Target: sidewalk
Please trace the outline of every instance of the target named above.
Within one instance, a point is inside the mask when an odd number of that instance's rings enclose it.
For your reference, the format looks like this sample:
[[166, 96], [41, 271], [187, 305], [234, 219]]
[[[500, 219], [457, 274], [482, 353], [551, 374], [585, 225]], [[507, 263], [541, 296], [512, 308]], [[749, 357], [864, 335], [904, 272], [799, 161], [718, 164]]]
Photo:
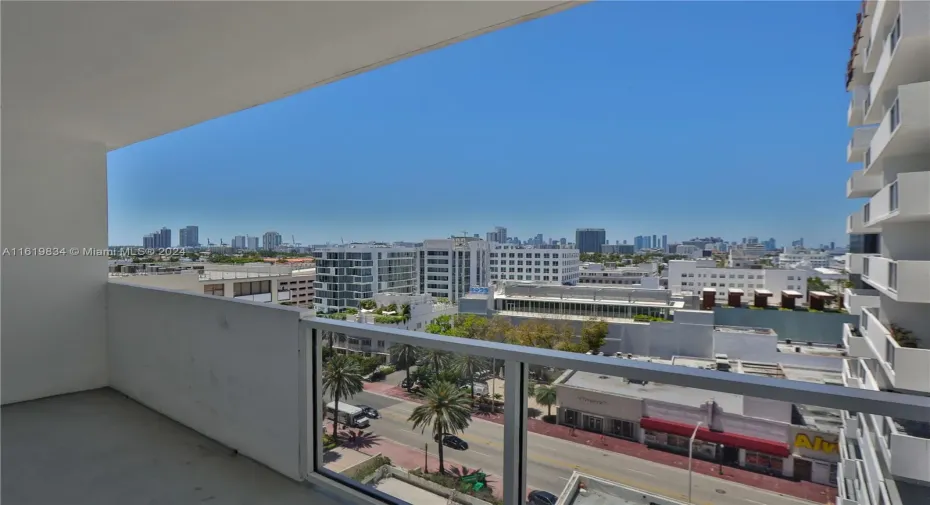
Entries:
[[[578, 430], [573, 437], [568, 426], [550, 424], [538, 419], [530, 418], [527, 425], [530, 432], [590, 446], [590, 447], [623, 454], [650, 461], [680, 468], [687, 468], [689, 460], [686, 456], [651, 448], [639, 443], [606, 436], [601, 440], [600, 434]], [[763, 489], [819, 503], [834, 502], [837, 494], [836, 488], [805, 481], [798, 482], [782, 478], [760, 474], [743, 469], [723, 466], [723, 475], [720, 475], [720, 465], [695, 459], [692, 466], [694, 472], [723, 479], [756, 488]], [[371, 392], [417, 403], [422, 403], [419, 398], [408, 393], [398, 386], [383, 383], [365, 384], [365, 389]], [[504, 425], [504, 415], [500, 413], [493, 414], [482, 413], [473, 415], [476, 419], [480, 419]], [[381, 386], [376, 389], [368, 386]]]

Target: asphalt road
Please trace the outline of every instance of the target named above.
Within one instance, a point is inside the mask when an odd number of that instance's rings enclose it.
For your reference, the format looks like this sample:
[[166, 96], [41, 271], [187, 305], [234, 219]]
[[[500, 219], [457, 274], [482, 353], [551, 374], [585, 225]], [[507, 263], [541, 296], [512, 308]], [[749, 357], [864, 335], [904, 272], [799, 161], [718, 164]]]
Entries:
[[[530, 487], [559, 494], [574, 470], [687, 502], [688, 471], [622, 454], [600, 450], [585, 445], [536, 434], [529, 433], [527, 480]], [[432, 440], [429, 430], [425, 433], [412, 429], [407, 420], [416, 404], [362, 391], [348, 402], [356, 405], [364, 404], [379, 410], [383, 418], [371, 421], [371, 431], [380, 437], [421, 450], [428, 442], [431, 454], [436, 455], [436, 445]], [[692, 493], [694, 505], [808, 505], [812, 502], [770, 492], [700, 474], [694, 473]], [[466, 452], [445, 448], [445, 457], [471, 468], [479, 468], [489, 473], [501, 475], [503, 463], [503, 426], [483, 420], [474, 420], [465, 433], [459, 435], [471, 445]]]

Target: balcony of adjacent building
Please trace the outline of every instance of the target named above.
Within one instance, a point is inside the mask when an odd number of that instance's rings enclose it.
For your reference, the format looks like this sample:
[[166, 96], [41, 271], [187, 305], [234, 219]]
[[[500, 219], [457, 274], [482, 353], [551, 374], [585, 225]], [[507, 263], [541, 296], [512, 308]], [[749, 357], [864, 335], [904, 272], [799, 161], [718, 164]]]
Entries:
[[864, 257], [862, 279], [877, 290], [895, 301], [917, 303], [930, 303], [930, 261], [895, 260], [879, 256]]
[[863, 162], [866, 153], [869, 148], [873, 137], [879, 128], [875, 125], [865, 126], [854, 129], [847, 147], [847, 162], [852, 163], [856, 163]]
[[861, 491], [863, 476], [862, 468], [863, 462], [861, 453], [857, 442], [858, 428], [851, 432], [845, 418], [849, 417], [856, 420], [856, 417], [844, 412], [844, 426], [840, 431], [837, 445], [840, 453], [840, 462], [837, 468], [837, 505], [860, 505], [863, 501], [864, 496]]
[[913, 421], [897, 419], [886, 416], [880, 418], [881, 428], [879, 443], [881, 450], [891, 474], [897, 478], [919, 483], [930, 486], [930, 421]]
[[847, 181], [846, 190], [847, 198], [862, 198], [871, 197], [882, 188], [882, 182], [880, 177], [876, 176], [869, 176], [864, 174], [864, 169], [858, 169], [853, 172]]
[[844, 328], [844, 343], [848, 342], [849, 356], [867, 359], [875, 359], [882, 368], [882, 377], [876, 377], [860, 360], [859, 365], [850, 364], [850, 369], [859, 380], [863, 387], [870, 389], [887, 389], [892, 388], [896, 390], [930, 393], [930, 349], [918, 348], [919, 340], [914, 339], [909, 329], [900, 327], [896, 324], [883, 322], [881, 318], [881, 309], [877, 307], [862, 308], [858, 332], [848, 326]]
[[898, 86], [895, 94], [888, 102], [882, 113], [881, 123], [877, 127], [863, 156], [863, 167], [865, 175], [880, 175], [886, 166], [891, 167], [901, 160], [912, 158], [923, 161], [930, 152], [930, 144], [926, 143], [930, 135], [930, 81]]
[[846, 230], [847, 234], [865, 234], [878, 233], [882, 230], [880, 225], [868, 225], [866, 218], [870, 217], [870, 211], [869, 204], [867, 203], [859, 210], [854, 212], [848, 216]]
[[875, 307], [879, 306], [880, 302], [879, 292], [873, 289], [865, 289], [845, 288], [843, 294], [843, 305], [850, 315], [860, 315], [863, 307]]
[[866, 108], [863, 124], [871, 124], [879, 122], [889, 108], [899, 86], [930, 81], [930, 61], [927, 57], [930, 51], [930, 6], [927, 2], [896, 1], [892, 2], [880, 2], [872, 27], [872, 31], [865, 64], [866, 72], [872, 72], [872, 77], [869, 87], [870, 102]]
[[[850, 102], [847, 111], [847, 125], [850, 127], [859, 127], [863, 125], [866, 104], [869, 94], [869, 89], [868, 85], [859, 85], [852, 88], [850, 92]], [[860, 57], [864, 59], [864, 53]]]
[[865, 225], [883, 225], [889, 223], [921, 221], [930, 221], [930, 171], [919, 172], [899, 173], [894, 181], [883, 187], [869, 200], [870, 206], [869, 220]]

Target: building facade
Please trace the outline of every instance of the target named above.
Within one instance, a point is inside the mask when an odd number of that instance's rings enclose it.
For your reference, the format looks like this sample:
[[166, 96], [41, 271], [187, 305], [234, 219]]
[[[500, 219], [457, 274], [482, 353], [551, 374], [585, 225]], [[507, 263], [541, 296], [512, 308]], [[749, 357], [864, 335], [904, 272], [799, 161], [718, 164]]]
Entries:
[[605, 244], [601, 246], [601, 253], [604, 254], [631, 255], [635, 253], [635, 246], [632, 244]]
[[268, 231], [263, 234], [262, 241], [262, 245], [263, 249], [268, 250], [274, 250], [282, 244], [282, 237], [280, 233], [273, 231]]
[[576, 230], [575, 247], [582, 253], [597, 253], [601, 252], [601, 247], [607, 243], [606, 238], [606, 233], [605, 229], [599, 228], [580, 228]]
[[486, 241], [490, 243], [500, 243], [502, 244], [507, 243], [508, 239], [507, 232], [507, 228], [498, 226], [495, 230], [486, 234]]
[[316, 274], [314, 308], [319, 311], [331, 312], [351, 307], [357, 308], [362, 300], [370, 299], [377, 293], [390, 292], [404, 294], [417, 294], [419, 285], [418, 258], [417, 248], [394, 246], [386, 244], [350, 244], [313, 251], [312, 255], [316, 260]]
[[199, 247], [199, 230], [198, 226], [189, 225], [183, 228], [179, 229], [179, 247]]
[[771, 304], [781, 303], [781, 293], [786, 290], [799, 292], [803, 300], [807, 298], [807, 279], [810, 273], [803, 270], [772, 268], [724, 268], [716, 267], [713, 261], [673, 260], [668, 263], [668, 286], [674, 295], [686, 292], [697, 293], [707, 288], [715, 289], [717, 302], [726, 300], [728, 289], [743, 289], [742, 302], [747, 303], [752, 301], [756, 290], [766, 290], [772, 292]]
[[[590, 263], [581, 264], [580, 272], [579, 285], [587, 285], [592, 284], [622, 286], [644, 286], [644, 279], [655, 279], [652, 285], [643, 287], [658, 288], [658, 263], [644, 263], [639, 265], [620, 267], [613, 263], [604, 264]], [[645, 285], [650, 283], [646, 280]]]
[[790, 250], [778, 255], [777, 266], [781, 268], [791, 268], [797, 265], [801, 265], [813, 268], [829, 268], [832, 257], [829, 253], [818, 251]]
[[513, 245], [491, 244], [489, 253], [488, 276], [489, 282], [509, 280], [514, 281], [527, 281], [569, 284], [576, 284], [580, 277], [580, 252], [576, 249], [536, 249]]
[[[863, 2], [847, 72], [847, 90], [850, 94], [847, 121], [854, 129], [847, 148], [847, 161], [856, 164], [846, 184], [847, 197], [861, 200], [861, 207], [846, 219], [851, 242], [846, 267], [854, 283], [871, 290], [848, 290], [849, 305], [860, 308], [860, 323], [844, 326], [844, 341], [852, 358], [844, 369], [844, 381], [849, 387], [930, 395], [930, 264], [930, 48], [930, 2], [889, 1]], [[916, 505], [930, 502], [930, 424], [927, 419], [908, 420], [846, 411], [840, 441], [842, 463], [839, 495], [844, 505]]]
[[418, 293], [428, 294], [437, 298], [446, 298], [454, 303], [473, 286], [486, 286], [489, 246], [488, 242], [471, 237], [456, 237], [448, 239], [428, 239], [418, 248], [419, 280]]

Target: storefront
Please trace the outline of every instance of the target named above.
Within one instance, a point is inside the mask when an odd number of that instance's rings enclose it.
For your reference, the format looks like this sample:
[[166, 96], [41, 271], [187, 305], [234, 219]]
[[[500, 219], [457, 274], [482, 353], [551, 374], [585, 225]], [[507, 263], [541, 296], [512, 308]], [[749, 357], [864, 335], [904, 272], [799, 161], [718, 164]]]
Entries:
[[800, 480], [808, 480], [816, 483], [835, 486], [837, 477], [837, 465], [839, 461], [838, 434], [815, 431], [798, 427], [793, 430], [792, 440], [793, 444], [792, 450], [794, 458], [793, 478]]
[[595, 391], [565, 388], [559, 391], [558, 423], [595, 433], [602, 433], [606, 435], [641, 442], [641, 431], [638, 422], [643, 412], [641, 399], [627, 398]]
[[[749, 467], [750, 460], [755, 465], [752, 469], [783, 476], [783, 460], [791, 455], [787, 443], [757, 438], [740, 434], [714, 431], [702, 426], [697, 429], [693, 451], [694, 457], [733, 466]], [[639, 422], [645, 433], [644, 440], [646, 444], [674, 452], [687, 454], [691, 435], [695, 432], [695, 425], [653, 418], [644, 418]]]

